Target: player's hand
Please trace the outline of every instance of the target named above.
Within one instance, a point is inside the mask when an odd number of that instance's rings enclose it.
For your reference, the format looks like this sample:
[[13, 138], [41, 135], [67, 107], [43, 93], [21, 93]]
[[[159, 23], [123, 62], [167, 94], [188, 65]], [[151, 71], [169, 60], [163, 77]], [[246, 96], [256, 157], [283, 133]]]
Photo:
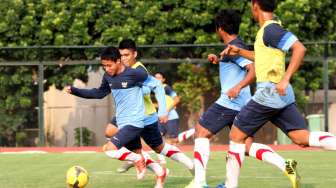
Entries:
[[239, 54], [240, 48], [236, 47], [238, 46], [228, 44], [226, 48], [220, 53], [220, 57], [223, 58], [225, 56], [234, 56]]
[[71, 88], [71, 86], [66, 86], [65, 88], [65, 92], [69, 93], [70, 95], [72, 93]]
[[168, 122], [168, 115], [163, 115], [165, 116], [160, 116], [159, 119], [159, 123], [164, 124]]
[[285, 80], [281, 80], [276, 86], [276, 89], [279, 95], [283, 96], [286, 95], [286, 91], [288, 84], [289, 86], [289, 81]]
[[208, 61], [212, 63], [213, 64], [218, 64], [218, 57], [214, 54], [209, 54], [208, 57]]
[[232, 99], [236, 98], [239, 94], [241, 89], [241, 87], [237, 85], [238, 86], [236, 86], [232, 88], [227, 92], [227, 96], [231, 99]]

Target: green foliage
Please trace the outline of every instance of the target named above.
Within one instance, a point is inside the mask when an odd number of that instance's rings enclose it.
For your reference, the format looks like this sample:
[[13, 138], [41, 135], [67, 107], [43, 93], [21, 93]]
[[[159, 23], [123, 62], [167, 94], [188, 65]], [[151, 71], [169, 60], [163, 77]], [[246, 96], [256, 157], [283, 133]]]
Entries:
[[[99, 2], [91, 0], [2, 0], [0, 4], [0, 46], [77, 45], [114, 45], [124, 38], [134, 38], [138, 44], [219, 43], [214, 30], [214, 17], [219, 9], [230, 8], [241, 10], [243, 17], [240, 32], [241, 37], [247, 42], [252, 44], [258, 28], [251, 20], [249, 1], [241, 0], [216, 1], [218, 0], [198, 1], [188, 0], [132, 1], [128, 0], [122, 1], [100, 0]], [[15, 132], [31, 126], [36, 127], [36, 98], [37, 94], [36, 79], [37, 67], [0, 67], [0, 117], [2, 121], [0, 125], [0, 137], [9, 140], [14, 137]], [[313, 40], [336, 40], [335, 24], [336, 16], [334, 12], [336, 5], [332, 0], [317, 1], [307, 0], [280, 0], [276, 13], [285, 27], [298, 36], [302, 41]], [[172, 74], [182, 79], [176, 86], [183, 98], [185, 103], [195, 104], [195, 108], [199, 106], [197, 100], [202, 93], [209, 90], [208, 83], [218, 88], [217, 72], [202, 70], [209, 65], [202, 67], [201, 75], [194, 75], [186, 70], [192, 68], [185, 65], [180, 65], [178, 74]], [[68, 59], [93, 59], [98, 55], [98, 50], [72, 50], [68, 49], [50, 50], [24, 50], [0, 50], [0, 61], [9, 60], [15, 61], [32, 60], [56, 60], [61, 62]], [[59, 88], [71, 83], [74, 78], [87, 79], [86, 74], [89, 66], [49, 66], [45, 68], [45, 90], [53, 83]], [[142, 57], [162, 58], [177, 57], [190, 57], [205, 58], [208, 53], [218, 53], [221, 49], [209, 49], [201, 48], [193, 49], [185, 48], [181, 49], [171, 48], [169, 49], [144, 49]], [[308, 90], [321, 88], [321, 64], [303, 65], [294, 82], [295, 88]], [[308, 46], [308, 53], [312, 56], [320, 56], [323, 52], [323, 46]], [[188, 88], [196, 91], [187, 91], [182, 88]], [[194, 84], [201, 87], [196, 88]]]
[[186, 101], [183, 104], [187, 105], [188, 109], [192, 112], [196, 112], [200, 109], [201, 105], [201, 98], [200, 98], [203, 94], [211, 89], [211, 84], [207, 75], [206, 69], [203, 67], [199, 65], [190, 64], [186, 63], [182, 63], [178, 68], [178, 73], [181, 77], [181, 81], [174, 83], [173, 87], [179, 94], [182, 97], [182, 101]]
[[[78, 127], [74, 129], [75, 133], [75, 145], [78, 146], [89, 146], [91, 144], [92, 138], [92, 134], [93, 134], [91, 130], [90, 130], [86, 127]], [[82, 142], [81, 144], [81, 140], [82, 138]]]

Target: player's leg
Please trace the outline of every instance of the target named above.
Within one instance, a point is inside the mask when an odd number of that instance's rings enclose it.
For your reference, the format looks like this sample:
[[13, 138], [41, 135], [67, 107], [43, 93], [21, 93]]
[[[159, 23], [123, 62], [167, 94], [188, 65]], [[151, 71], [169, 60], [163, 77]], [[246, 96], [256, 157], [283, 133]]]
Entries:
[[206, 186], [206, 172], [207, 164], [209, 159], [210, 151], [210, 143], [209, 139], [216, 134], [226, 126], [231, 125], [235, 117], [238, 113], [238, 111], [233, 110], [214, 103], [207, 109], [201, 117], [198, 124], [195, 127], [196, 131], [195, 135], [194, 154], [195, 176], [193, 181], [186, 187], [202, 187]]
[[272, 108], [261, 105], [252, 100], [250, 100], [247, 105], [242, 108], [242, 109], [236, 117], [233, 125], [230, 131], [230, 144], [228, 153], [227, 157], [226, 170], [226, 175], [227, 179], [225, 184], [227, 188], [231, 188], [238, 187], [238, 180], [240, 172], [240, 169], [244, 160], [246, 148], [245, 142], [248, 137], [253, 135], [259, 129], [275, 114], [276, 114], [277, 110]]
[[140, 135], [143, 130], [143, 128], [134, 127], [134, 126], [127, 125], [118, 130], [118, 132], [104, 145], [103, 150], [107, 156], [116, 159], [123, 161], [131, 161], [135, 163], [138, 168], [137, 169], [137, 175], [138, 179], [142, 179], [144, 176], [146, 169], [145, 164], [145, 160], [143, 156], [143, 155], [133, 152], [124, 147], [125, 145]]
[[141, 135], [141, 136], [148, 145], [157, 153], [159, 153], [171, 159], [181, 163], [185, 165], [189, 170], [193, 170], [194, 166], [192, 160], [183, 153], [177, 147], [167, 143], [164, 143], [162, 137], [158, 128], [157, 121], [156, 123], [149, 125], [145, 126], [144, 130]]
[[108, 140], [109, 139], [115, 135], [118, 131], [118, 129], [114, 124], [110, 123], [108, 123], [105, 130], [105, 136]]
[[145, 159], [146, 167], [152, 171], [156, 176], [156, 183], [155, 188], [163, 188], [165, 179], [167, 174], [167, 172], [166, 168], [161, 166], [159, 163], [152, 159], [148, 153], [143, 150], [142, 151], [142, 146], [140, 137], [137, 137], [137, 138], [133, 140], [125, 146], [128, 149], [136, 153], [141, 154], [143, 155]]
[[272, 149], [272, 148], [264, 144], [256, 143], [253, 142], [253, 138], [251, 137], [250, 137], [246, 140], [245, 145], [246, 143], [246, 152], [248, 156], [253, 157], [261, 161], [263, 161], [273, 165], [277, 167], [283, 172], [285, 173], [286, 171], [286, 163], [285, 165], [286, 160]]
[[178, 139], [178, 143], [184, 142], [185, 141], [191, 137], [195, 134], [195, 128], [191, 128], [187, 130], [180, 133], [179, 132]]
[[[158, 126], [159, 124], [159, 129], [162, 136], [163, 137], [165, 137], [167, 133], [167, 123], [159, 123]], [[165, 166], [166, 165], [166, 161], [165, 156], [160, 154], [161, 153], [156, 153], [158, 159], [160, 164]]]
[[207, 186], [206, 177], [206, 173], [207, 163], [209, 159], [210, 151], [210, 143], [209, 138], [213, 137], [212, 136], [212, 133], [198, 123], [195, 127], [195, 131], [194, 152], [194, 177], [192, 180], [185, 188], [204, 188], [209, 186]]
[[179, 125], [179, 119], [175, 119], [171, 120], [168, 120], [166, 127], [167, 132], [166, 133], [165, 138], [166, 136], [166, 142], [170, 144], [175, 145], [178, 143], [178, 139]]
[[166, 167], [162, 167], [159, 163], [152, 159], [148, 153], [144, 151], [142, 151], [143, 154], [145, 158], [146, 162], [146, 164], [147, 168], [154, 172], [156, 176], [156, 183], [155, 188], [162, 188], [164, 187], [165, 179], [168, 174], [168, 169]]
[[[168, 122], [164, 124], [159, 124], [160, 128], [161, 126], [160, 130], [161, 134], [165, 136], [165, 142], [169, 144], [175, 145], [178, 143], [177, 136], [178, 138], [178, 134], [179, 124], [178, 119], [174, 119], [172, 120], [168, 120]], [[161, 155], [162, 154], [157, 154], [159, 160], [161, 165], [162, 164], [165, 165], [166, 163], [165, 156]]]
[[326, 150], [336, 150], [336, 138], [333, 134], [326, 132], [319, 131], [309, 132], [304, 119], [298, 110], [295, 104], [291, 104], [281, 111], [281, 112], [274, 121], [274, 123], [285, 126], [284, 131], [294, 143], [303, 147], [309, 146], [314, 147], [318, 147], [322, 148]]
[[[114, 124], [116, 124], [115, 119], [114, 117], [111, 122], [107, 124], [105, 131], [105, 136], [107, 140], [108, 142], [112, 136], [113, 137], [118, 131], [118, 127]], [[132, 167], [134, 166], [133, 162], [131, 161], [123, 161], [123, 162], [119, 168], [118, 167], [117, 172], [122, 173], [126, 172], [127, 171]], [[128, 149], [131, 151], [133, 151], [132, 150], [126, 147]]]
[[[293, 142], [302, 146], [306, 146], [308, 145], [309, 135], [305, 121], [297, 109], [295, 104], [294, 103], [285, 107], [278, 112], [277, 115], [272, 118], [271, 121], [274, 124], [278, 127], [287, 135], [291, 138]], [[300, 181], [300, 177], [298, 174], [296, 167], [296, 161], [292, 160], [287, 160], [286, 163], [285, 169], [285, 173], [291, 182], [293, 188], [295, 188], [299, 187]]]

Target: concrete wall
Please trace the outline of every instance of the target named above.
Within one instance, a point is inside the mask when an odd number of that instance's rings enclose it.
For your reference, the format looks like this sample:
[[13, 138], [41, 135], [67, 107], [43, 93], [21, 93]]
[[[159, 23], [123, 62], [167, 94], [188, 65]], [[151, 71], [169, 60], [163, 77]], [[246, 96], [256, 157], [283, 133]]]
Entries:
[[[102, 145], [105, 141], [104, 132], [106, 124], [111, 118], [113, 113], [113, 106], [110, 96], [106, 97], [103, 99], [84, 99], [68, 94], [64, 91], [57, 90], [55, 87], [50, 87], [48, 91], [44, 93], [45, 101], [45, 129], [48, 145], [57, 146], [72, 146], [75, 144], [74, 133], [74, 129], [81, 126], [89, 129], [94, 132], [92, 145]], [[99, 87], [103, 73], [102, 71], [94, 73], [94, 72], [89, 73], [89, 79], [87, 85], [78, 80], [74, 82], [75, 87], [86, 88]]]

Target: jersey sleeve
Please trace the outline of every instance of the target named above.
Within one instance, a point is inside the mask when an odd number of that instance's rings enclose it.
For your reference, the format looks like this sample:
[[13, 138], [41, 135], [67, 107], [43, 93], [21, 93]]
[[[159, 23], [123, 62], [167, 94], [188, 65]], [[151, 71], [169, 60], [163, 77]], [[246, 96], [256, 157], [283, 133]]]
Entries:
[[109, 94], [110, 94], [111, 91], [107, 79], [106, 81], [105, 77], [104, 75], [101, 84], [99, 88], [86, 89], [82, 89], [78, 88], [72, 86], [71, 89], [71, 93], [76, 96], [84, 98], [93, 99], [99, 99], [103, 98]]
[[252, 64], [253, 62], [243, 57], [239, 56], [237, 57], [235, 57], [233, 61], [239, 66], [242, 68], [243, 68], [247, 65]]
[[140, 68], [133, 69], [135, 74], [135, 78], [137, 83], [143, 83], [147, 80], [148, 76], [148, 75], [147, 71], [143, 68], [139, 67]]
[[154, 77], [150, 75], [149, 75], [147, 79], [143, 84], [143, 87], [147, 87], [151, 89], [151, 91], [153, 91], [155, 95], [155, 97], [158, 102], [158, 107], [159, 105], [158, 112], [158, 116], [167, 115], [166, 107], [165, 92], [164, 88], [160, 81], [158, 80]]
[[177, 96], [176, 92], [169, 86], [167, 84], [164, 88], [165, 90], [165, 94], [173, 98]]
[[294, 34], [288, 31], [283, 28], [278, 24], [273, 23], [273, 24], [268, 25], [264, 30], [263, 41], [265, 45], [271, 47], [279, 49], [283, 51], [288, 51], [291, 47], [298, 39]]

